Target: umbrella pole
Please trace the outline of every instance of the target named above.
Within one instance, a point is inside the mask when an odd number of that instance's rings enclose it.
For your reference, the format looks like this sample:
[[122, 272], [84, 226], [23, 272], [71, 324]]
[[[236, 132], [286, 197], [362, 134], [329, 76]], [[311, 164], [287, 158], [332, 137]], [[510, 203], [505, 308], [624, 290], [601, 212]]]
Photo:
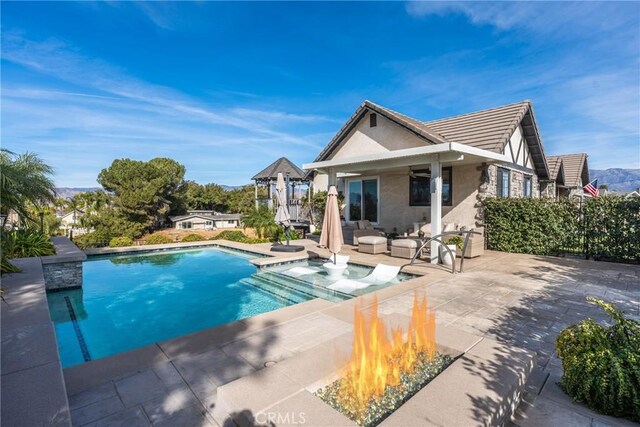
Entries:
[[289, 226], [287, 226], [285, 227], [286, 243], [288, 247], [290, 242]]

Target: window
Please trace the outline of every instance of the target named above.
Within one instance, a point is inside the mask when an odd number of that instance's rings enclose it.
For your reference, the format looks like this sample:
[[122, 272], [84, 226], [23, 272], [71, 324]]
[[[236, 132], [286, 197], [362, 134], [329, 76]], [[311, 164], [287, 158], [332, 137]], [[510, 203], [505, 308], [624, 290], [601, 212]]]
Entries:
[[502, 168], [497, 168], [497, 196], [500, 197], [506, 198], [510, 196], [510, 171], [506, 169]]
[[192, 227], [192, 222], [190, 221], [184, 221], [180, 223], [182, 229], [191, 229]]
[[375, 113], [371, 113], [369, 117], [370, 117], [370, 127], [376, 127], [377, 125], [377, 116]]
[[363, 180], [357, 180], [349, 181], [348, 186], [348, 217], [350, 221], [367, 220], [371, 222], [378, 222], [378, 179], [365, 179]]
[[523, 196], [528, 198], [532, 197], [532, 180], [531, 176], [524, 176], [523, 185]]
[[[410, 206], [430, 206], [431, 202], [430, 174], [428, 170], [424, 171], [415, 171], [416, 174], [424, 174], [423, 176], [417, 175], [410, 177]], [[442, 168], [442, 204], [445, 206], [452, 206], [453, 195], [452, 194], [452, 167]]]

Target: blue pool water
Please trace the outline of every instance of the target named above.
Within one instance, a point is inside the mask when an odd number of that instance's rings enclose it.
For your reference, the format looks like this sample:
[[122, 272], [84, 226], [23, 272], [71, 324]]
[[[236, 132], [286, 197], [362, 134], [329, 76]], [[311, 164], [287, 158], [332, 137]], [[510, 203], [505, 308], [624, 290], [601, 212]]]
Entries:
[[254, 287], [249, 279], [257, 270], [249, 261], [250, 255], [232, 253], [215, 248], [171, 251], [131, 255], [93, 257], [84, 263], [84, 280], [83, 289], [48, 293], [49, 308], [54, 322], [62, 364], [67, 367], [215, 326], [274, 310], [297, 302]]

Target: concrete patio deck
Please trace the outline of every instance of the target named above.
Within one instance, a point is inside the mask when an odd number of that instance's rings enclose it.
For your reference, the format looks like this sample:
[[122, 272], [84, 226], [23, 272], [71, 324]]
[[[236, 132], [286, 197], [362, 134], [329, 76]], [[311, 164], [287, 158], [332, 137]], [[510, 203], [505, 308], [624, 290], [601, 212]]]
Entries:
[[[512, 424], [520, 427], [570, 425], [636, 425], [630, 422], [597, 414], [571, 401], [556, 385], [563, 371], [555, 351], [555, 338], [563, 328], [588, 316], [603, 321], [603, 313], [585, 301], [586, 296], [604, 297], [640, 320], [640, 267], [574, 259], [511, 254], [488, 251], [482, 257], [465, 261], [465, 273], [453, 275], [443, 268], [426, 264], [412, 267], [407, 271], [425, 275], [376, 292], [382, 315], [407, 314], [411, 306], [414, 291], [425, 291], [431, 306], [436, 309], [438, 325], [451, 327], [534, 351], [538, 358], [527, 391]], [[90, 425], [182, 425], [187, 426], [228, 425], [230, 420], [213, 418], [218, 387], [289, 358], [352, 331], [353, 305], [371, 302], [371, 294], [340, 303], [315, 300], [108, 358], [65, 369], [64, 374], [73, 424], [77, 426]], [[373, 266], [380, 262], [399, 265], [408, 261], [383, 255], [360, 254], [347, 245], [344, 252], [350, 254], [352, 262]], [[315, 246], [315, 242], [305, 241], [308, 252], [326, 257], [327, 252]], [[262, 251], [268, 250], [268, 245], [251, 245]], [[258, 395], [261, 390], [247, 390]]]

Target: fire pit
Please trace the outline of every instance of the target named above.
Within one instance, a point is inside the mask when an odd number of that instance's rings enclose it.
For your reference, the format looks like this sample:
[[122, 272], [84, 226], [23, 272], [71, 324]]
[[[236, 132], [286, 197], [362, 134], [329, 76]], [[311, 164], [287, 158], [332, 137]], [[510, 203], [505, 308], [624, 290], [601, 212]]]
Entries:
[[[217, 399], [213, 414], [216, 421], [222, 425], [230, 421], [240, 426], [359, 426], [401, 427], [433, 425], [504, 425], [519, 404], [522, 389], [534, 365], [534, 356], [531, 352], [447, 326], [435, 325], [433, 313], [427, 309], [425, 300], [418, 300], [409, 317], [397, 312], [379, 318], [376, 303], [367, 314], [356, 309], [354, 331], [321, 344], [271, 366], [217, 388]], [[389, 324], [403, 325], [404, 329], [390, 328], [390, 338], [382, 339]], [[336, 348], [343, 357], [336, 368]], [[364, 370], [364, 365], [375, 368]], [[360, 377], [367, 378], [360, 384]], [[402, 356], [397, 355], [400, 348]]]
[[428, 383], [452, 362], [452, 356], [437, 354], [435, 340], [435, 314], [427, 308], [426, 296], [420, 301], [416, 293], [413, 303], [412, 314], [407, 334], [399, 327], [393, 330], [390, 339], [383, 319], [379, 317], [377, 300], [375, 297], [368, 317], [358, 306], [354, 310], [354, 341], [350, 359], [343, 369], [343, 376], [329, 385], [316, 391], [315, 395], [359, 425], [366, 427], [375, 426]]

